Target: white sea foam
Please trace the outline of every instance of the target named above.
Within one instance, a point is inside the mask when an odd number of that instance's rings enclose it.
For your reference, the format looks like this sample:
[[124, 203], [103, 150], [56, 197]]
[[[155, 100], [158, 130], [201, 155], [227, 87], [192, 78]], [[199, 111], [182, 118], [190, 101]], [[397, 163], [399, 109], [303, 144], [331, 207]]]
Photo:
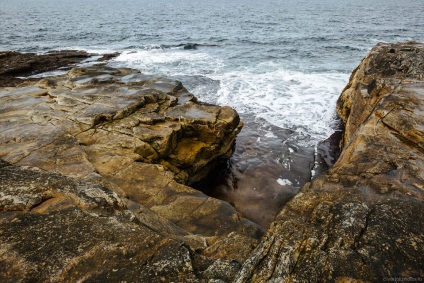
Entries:
[[272, 132], [267, 132], [264, 136], [268, 138], [277, 138], [277, 136]]
[[128, 67], [139, 69], [144, 73], [155, 74], [159, 74], [171, 76], [192, 75], [202, 75], [215, 72], [223, 66], [222, 61], [216, 59], [207, 53], [186, 51], [179, 48], [167, 49], [154, 48], [150, 49], [135, 51], [125, 51], [115, 59], [113, 64], [124, 64]]
[[[176, 48], [172, 49], [154, 48], [136, 51], [126, 51], [116, 58], [112, 65], [122, 65], [138, 69], [145, 73], [179, 77], [190, 76], [202, 76], [220, 83], [216, 90], [208, 90], [208, 86], [201, 84], [190, 90], [203, 101], [232, 106], [241, 114], [254, 115], [258, 121], [262, 119], [271, 124], [279, 127], [295, 131], [297, 142], [304, 145], [311, 146], [324, 139], [333, 133], [332, 123], [334, 122], [336, 100], [348, 79], [348, 75], [336, 72], [308, 73], [298, 71], [288, 70], [274, 62], [262, 63], [241, 69], [225, 65], [224, 60], [218, 57], [199, 50], [187, 51]], [[274, 133], [268, 132], [265, 137], [275, 137]]]
[[50, 76], [57, 76], [65, 74], [69, 71], [67, 70], [53, 70], [55, 71], [50, 71], [37, 74], [26, 77], [17, 77], [22, 79], [31, 78], [42, 78]]
[[283, 185], [292, 185], [292, 182], [291, 181], [287, 179], [283, 179], [279, 178], [280, 179], [277, 179], [278, 184]]
[[218, 103], [230, 105], [242, 113], [252, 113], [272, 124], [281, 128], [292, 129], [300, 136], [309, 134], [312, 143], [327, 138], [333, 131], [332, 124], [334, 120], [336, 100], [347, 80], [347, 75], [338, 73], [305, 73], [283, 70], [274, 71], [256, 74], [250, 71], [236, 71], [222, 75], [220, 79], [221, 84], [218, 94]]

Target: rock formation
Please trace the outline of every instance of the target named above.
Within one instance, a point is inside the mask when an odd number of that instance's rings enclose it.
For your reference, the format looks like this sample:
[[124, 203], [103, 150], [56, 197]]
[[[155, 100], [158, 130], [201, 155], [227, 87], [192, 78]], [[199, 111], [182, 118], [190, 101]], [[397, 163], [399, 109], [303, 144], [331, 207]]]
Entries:
[[424, 275], [424, 123], [424, 45], [417, 43], [402, 43], [398, 44], [377, 44], [350, 77], [350, 81], [339, 98], [337, 110], [345, 125], [342, 153], [335, 165], [325, 174], [303, 187], [299, 194], [285, 206], [250, 258], [246, 262], [234, 282], [360, 282], [405, 281], [398, 278], [423, 279]]
[[203, 178], [220, 162], [232, 154], [234, 141], [242, 125], [234, 109], [199, 103], [179, 82], [144, 75], [130, 69], [114, 69], [103, 65], [73, 69], [67, 74], [0, 90], [0, 282], [7, 282], [246, 282], [374, 282], [424, 278], [424, 63], [424, 45], [417, 43], [377, 44], [353, 73], [338, 102], [337, 110], [345, 125], [342, 143], [343, 150], [336, 164], [326, 173], [305, 185], [297, 196], [287, 203], [259, 243], [261, 228], [244, 218], [228, 203], [209, 197], [187, 186]]
[[[5, 270], [0, 277], [0, 282], [39, 281], [117, 281], [119, 277], [129, 281], [150, 282], [172, 281], [189, 282], [211, 279], [231, 280], [255, 245], [262, 232], [259, 226], [245, 219], [228, 203], [210, 197], [183, 184], [195, 182], [204, 177], [218, 163], [232, 155], [235, 137], [243, 125], [234, 109], [199, 103], [179, 82], [145, 75], [130, 69], [115, 69], [100, 65], [84, 68], [74, 68], [65, 75], [46, 78], [35, 83], [29, 82], [19, 86], [0, 89], [0, 154], [1, 160], [0, 219], [0, 270]], [[224, 274], [218, 273], [225, 267], [229, 268]]]
[[[51, 51], [44, 54], [26, 53], [21, 53], [9, 51], [4, 52], [0, 52], [0, 87], [9, 86], [15, 86], [27, 80], [36, 81], [40, 79], [32, 79], [24, 78], [29, 76], [44, 72], [56, 70], [60, 68], [69, 69], [72, 65], [82, 61], [90, 56], [87, 52], [81, 51], [75, 51], [70, 50], [66, 51]], [[112, 54], [106, 54], [109, 56], [115, 56]]]
[[[127, 207], [127, 203], [115, 193], [100, 185], [90, 184], [57, 174], [47, 172], [37, 168], [15, 166], [0, 161], [0, 253], [0, 282], [78, 282], [82, 281], [99, 282], [150, 282], [204, 282], [214, 278], [230, 280], [241, 266], [236, 261], [226, 260], [224, 255], [213, 254], [208, 257], [199, 254], [195, 249], [204, 249], [208, 241], [200, 236], [190, 234], [168, 220], [159, 216], [142, 205], [133, 206], [130, 212]], [[226, 242], [231, 242], [231, 237], [243, 241], [243, 236], [231, 235]], [[218, 272], [225, 266], [226, 273]]]
[[138, 161], [161, 164], [177, 174], [177, 179], [183, 183], [192, 183], [204, 177], [220, 159], [225, 159], [232, 155], [234, 140], [242, 125], [236, 112], [229, 107], [222, 107], [201, 104], [176, 81], [149, 77], [128, 69], [119, 70], [102, 66], [72, 69], [66, 76], [40, 80], [37, 85], [2, 90], [2, 110], [5, 129], [0, 137], [5, 146], [0, 154], [4, 160], [17, 164], [34, 166], [71, 176], [84, 177], [94, 172], [98, 172], [102, 175], [116, 174], [118, 169], [123, 169]]

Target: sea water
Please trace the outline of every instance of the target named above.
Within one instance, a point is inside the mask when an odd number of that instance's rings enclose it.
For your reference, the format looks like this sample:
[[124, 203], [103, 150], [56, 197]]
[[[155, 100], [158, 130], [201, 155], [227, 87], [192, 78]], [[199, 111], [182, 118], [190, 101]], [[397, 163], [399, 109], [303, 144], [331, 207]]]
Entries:
[[171, 0], [73, 0], [0, 0], [0, 50], [14, 50], [24, 52], [41, 52], [60, 49], [77, 49], [100, 53], [121, 52], [119, 56], [110, 62], [111, 66], [137, 68], [143, 73], [171, 77], [179, 80], [202, 101], [223, 105], [230, 105], [238, 111], [246, 125], [240, 136], [235, 154], [225, 171], [224, 182], [203, 189], [210, 194], [229, 201], [247, 216], [266, 226], [285, 202], [295, 195], [305, 182], [310, 180], [314, 172], [314, 158], [317, 143], [329, 137], [336, 130], [335, 104], [352, 71], [377, 42], [424, 41], [424, 2], [420, 0], [359, 0], [355, 1], [341, 0]]

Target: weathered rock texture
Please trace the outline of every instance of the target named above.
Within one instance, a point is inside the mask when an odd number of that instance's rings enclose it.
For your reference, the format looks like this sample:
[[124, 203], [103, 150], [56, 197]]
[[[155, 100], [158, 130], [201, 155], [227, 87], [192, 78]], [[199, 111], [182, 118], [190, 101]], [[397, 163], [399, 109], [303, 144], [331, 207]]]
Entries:
[[338, 113], [345, 123], [343, 150], [337, 162], [330, 171], [305, 186], [297, 196], [288, 202], [253, 252], [260, 229], [240, 216], [229, 204], [207, 196], [181, 183], [192, 183], [204, 177], [215, 164], [232, 153], [232, 146], [241, 124], [235, 111], [230, 108], [200, 104], [178, 82], [145, 76], [128, 69], [114, 69], [105, 67], [75, 68], [66, 76], [43, 79], [35, 85], [28, 83], [21, 87], [0, 89], [0, 158], [0, 203], [0, 282], [180, 282], [271, 282], [377, 282], [394, 278], [424, 278], [424, 272], [424, 76], [424, 45], [416, 43], [378, 44], [354, 72], [338, 103]]
[[0, 120], [4, 125], [0, 140], [5, 145], [0, 152], [3, 159], [14, 164], [37, 166], [46, 170], [58, 172], [70, 176], [85, 177], [94, 172], [111, 177], [121, 170], [129, 169], [134, 162], [142, 161], [161, 164], [175, 172], [179, 181], [183, 183], [191, 183], [202, 179], [220, 159], [225, 159], [232, 155], [234, 140], [242, 125], [236, 112], [229, 107], [221, 107], [201, 104], [176, 81], [149, 77], [128, 69], [121, 70], [105, 67], [94, 66], [87, 68], [76, 68], [70, 71], [67, 76], [44, 79], [33, 86], [3, 89], [0, 93], [2, 115]]
[[[207, 196], [183, 184], [197, 181], [205, 176], [219, 162], [232, 154], [234, 141], [242, 125], [236, 112], [232, 108], [201, 104], [179, 82], [144, 75], [130, 69], [115, 69], [104, 66], [94, 66], [86, 68], [74, 68], [66, 75], [47, 78], [20, 86], [0, 89], [0, 156], [3, 161], [0, 171], [0, 243], [0, 282], [112, 281], [143, 282], [194, 282], [215, 279], [231, 280], [255, 245], [262, 232], [259, 226], [245, 219], [228, 203]], [[229, 268], [224, 272], [219, 272], [225, 267]]]
[[[0, 160], [0, 240], [0, 282], [181, 282], [206, 282], [210, 279], [225, 279], [230, 281], [241, 267], [236, 261], [226, 260], [224, 255], [219, 261], [214, 257], [204, 257], [194, 250], [203, 248], [207, 241], [199, 236], [191, 235], [175, 225], [152, 212], [148, 213], [148, 208], [139, 205], [136, 210], [129, 211], [123, 199], [119, 198], [117, 194], [99, 185], [90, 184], [57, 174], [51, 173], [35, 168], [13, 166]], [[223, 266], [228, 267], [222, 272]]]
[[378, 44], [362, 62], [352, 75], [349, 83], [341, 95], [338, 104], [338, 113], [345, 123], [343, 150], [337, 162], [330, 171], [304, 187], [299, 194], [286, 205], [236, 278], [235, 282], [377, 282], [393, 278], [424, 278], [424, 272], [424, 71], [424, 45], [417, 43], [402, 43], [398, 44]]

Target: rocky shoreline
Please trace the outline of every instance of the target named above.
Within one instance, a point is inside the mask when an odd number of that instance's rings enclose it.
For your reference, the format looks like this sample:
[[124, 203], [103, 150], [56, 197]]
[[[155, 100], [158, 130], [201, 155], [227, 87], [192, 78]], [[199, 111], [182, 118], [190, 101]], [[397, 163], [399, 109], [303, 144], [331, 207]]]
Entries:
[[[210, 197], [185, 185], [200, 180], [222, 160], [226, 160], [233, 152], [235, 139], [242, 126], [238, 114], [231, 108], [202, 104], [177, 81], [144, 75], [132, 69], [116, 69], [98, 64], [82, 68], [77, 66], [65, 74], [26, 82], [17, 87], [7, 87], [0, 90], [1, 112], [0, 154], [2, 161], [2, 181], [0, 193], [1, 227], [1, 260], [5, 270], [9, 270], [0, 281], [25, 281], [40, 277], [40, 281], [63, 280], [76, 281], [79, 277], [64, 275], [58, 279], [56, 273], [73, 265], [86, 265], [87, 253], [92, 253], [93, 260], [100, 266], [106, 243], [126, 247], [126, 233], [121, 225], [136, 225], [140, 234], [130, 241], [143, 243], [146, 237], [160, 238], [142, 254], [149, 259], [142, 264], [154, 263], [153, 257], [161, 248], [162, 242], [174, 241], [177, 249], [186, 244], [186, 256], [168, 247], [163, 252], [190, 257], [173, 264], [175, 268], [166, 268], [163, 275], [170, 280], [171, 272], [180, 278], [197, 277], [188, 273], [205, 271], [218, 258], [221, 265], [235, 265], [230, 260], [237, 260], [239, 265], [245, 260], [263, 232], [261, 227], [243, 217], [228, 203]], [[110, 253], [122, 258], [113, 263], [113, 270], [132, 268], [136, 271], [140, 261], [129, 262], [113, 248]], [[55, 246], [36, 253], [42, 262], [29, 260], [34, 242], [44, 245], [49, 243]], [[55, 249], [54, 262], [49, 270], [39, 270], [39, 266], [51, 253]], [[112, 274], [102, 269], [93, 272], [94, 276], [106, 276], [107, 280], [122, 278], [122, 273]], [[103, 230], [101, 238], [93, 229], [85, 229], [86, 225], [94, 226], [97, 218], [104, 219], [97, 224], [110, 226], [110, 232], [105, 227], [94, 230]], [[56, 233], [40, 242], [38, 231], [45, 231], [54, 227]], [[209, 264], [205, 267], [189, 267], [198, 263], [191, 260], [192, 253]], [[15, 239], [12, 235], [21, 235], [22, 226], [13, 223], [26, 224], [29, 234]], [[156, 282], [160, 273], [153, 273], [141, 281]], [[69, 244], [81, 252], [64, 252]], [[122, 235], [115, 243], [111, 240], [119, 229]], [[21, 266], [21, 260], [30, 261], [29, 266]], [[181, 275], [179, 263], [187, 265]], [[82, 276], [89, 276], [77, 268], [76, 273]], [[25, 250], [14, 250], [19, 243]], [[78, 220], [74, 219], [75, 214], [84, 217]], [[16, 251], [18, 259], [9, 256]], [[39, 221], [32, 222], [32, 216], [38, 217]], [[16, 271], [18, 277], [10, 276]], [[136, 252], [127, 247], [129, 253]]]
[[[378, 44], [355, 70], [338, 103], [338, 112], [345, 124], [342, 153], [337, 162], [329, 171], [304, 186], [298, 195], [286, 204], [264, 236], [261, 227], [246, 219], [228, 203], [208, 196], [186, 185], [196, 183], [233, 154], [235, 140], [243, 125], [234, 109], [201, 103], [177, 81], [144, 75], [134, 70], [111, 68], [103, 64], [74, 68], [66, 74], [42, 79], [22, 81], [11, 80], [9, 85], [0, 89], [0, 271], [0, 282], [122, 282], [373, 282], [396, 277], [424, 278], [423, 253], [424, 123], [424, 45], [418, 43]], [[2, 85], [18, 73], [9, 70], [0, 74]], [[88, 56], [76, 53], [71, 63], [79, 62]], [[22, 67], [21, 75], [34, 74]]]
[[335, 165], [326, 173], [303, 187], [300, 193], [284, 207], [251, 256], [245, 263], [235, 282], [375, 282], [390, 281], [396, 278], [412, 278], [417, 281], [424, 279], [424, 233], [424, 191], [424, 114], [424, 45], [419, 43], [401, 43], [397, 44], [377, 44], [354, 72], [338, 101], [337, 110], [345, 125], [342, 153]]

